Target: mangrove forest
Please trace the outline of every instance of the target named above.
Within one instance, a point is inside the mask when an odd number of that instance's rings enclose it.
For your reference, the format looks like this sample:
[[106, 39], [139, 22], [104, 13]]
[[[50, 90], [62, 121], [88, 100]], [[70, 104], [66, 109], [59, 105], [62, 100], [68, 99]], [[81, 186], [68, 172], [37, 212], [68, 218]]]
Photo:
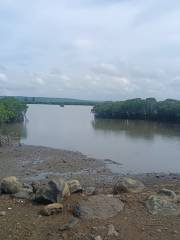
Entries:
[[98, 102], [95, 101], [89, 100], [84, 100], [68, 98], [59, 98], [41, 97], [30, 97], [16, 96], [15, 98], [18, 100], [27, 104], [39, 104], [62, 105], [82, 105], [89, 106], [94, 105]]
[[154, 98], [140, 99], [142, 98], [137, 98], [135, 99], [130, 99], [130, 100], [111, 102], [113, 101], [103, 102], [99, 103], [95, 105], [92, 111], [94, 112], [96, 118], [103, 118], [124, 119], [148, 120], [158, 121], [171, 122], [180, 123], [180, 100], [168, 99], [162, 101], [158, 101]]
[[24, 115], [27, 109], [27, 105], [24, 103], [20, 101], [13, 97], [5, 97], [0, 99], [0, 123], [6, 123], [19, 122], [23, 121], [24, 117]]

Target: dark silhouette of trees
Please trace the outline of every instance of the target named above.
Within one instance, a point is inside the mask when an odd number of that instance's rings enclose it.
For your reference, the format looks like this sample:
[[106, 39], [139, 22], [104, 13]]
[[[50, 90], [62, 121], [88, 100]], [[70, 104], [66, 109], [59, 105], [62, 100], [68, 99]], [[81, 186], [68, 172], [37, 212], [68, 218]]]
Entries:
[[154, 98], [140, 99], [142, 98], [135, 98], [137, 99], [133, 99], [124, 101], [110, 102], [112, 101], [106, 102], [102, 102], [95, 105], [92, 111], [94, 112], [96, 118], [107, 118], [128, 119], [150, 120], [173, 122], [180, 122], [180, 102], [179, 100], [167, 99], [163, 101], [158, 101]]

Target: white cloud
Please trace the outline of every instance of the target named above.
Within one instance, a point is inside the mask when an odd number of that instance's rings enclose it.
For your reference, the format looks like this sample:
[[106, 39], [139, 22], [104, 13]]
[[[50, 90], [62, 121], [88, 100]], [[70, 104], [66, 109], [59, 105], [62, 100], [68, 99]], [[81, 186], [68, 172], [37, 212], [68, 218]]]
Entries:
[[80, 39], [76, 39], [74, 43], [75, 47], [76, 47], [83, 50], [88, 50], [94, 47], [95, 45], [95, 43], [89, 39], [83, 38], [78, 38]]
[[98, 99], [112, 99], [136, 97], [147, 97], [151, 95], [158, 98], [164, 98], [168, 97], [179, 98], [180, 87], [179, 83], [180, 69], [180, 52], [179, 48], [180, 36], [180, 1], [154, 0], [141, 1], [133, 0], [97, 0], [61, 0], [43, 0], [27, 2], [22, 0], [17, 1], [1, 0], [0, 5], [1, 12], [0, 19], [0, 83], [1, 91], [15, 95], [36, 95]]
[[6, 82], [7, 81], [7, 77], [5, 73], [0, 73], [0, 81], [2, 82]]
[[37, 77], [35, 80], [35, 82], [39, 84], [40, 85], [44, 85], [45, 83], [45, 82], [41, 77]]

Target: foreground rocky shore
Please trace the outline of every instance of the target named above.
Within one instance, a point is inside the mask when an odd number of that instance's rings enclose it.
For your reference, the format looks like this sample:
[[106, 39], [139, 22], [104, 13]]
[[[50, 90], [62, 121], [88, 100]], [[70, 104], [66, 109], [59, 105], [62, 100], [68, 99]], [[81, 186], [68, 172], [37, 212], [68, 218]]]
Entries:
[[113, 174], [107, 167], [107, 160], [105, 161], [89, 158], [78, 152], [65, 151], [42, 147], [28, 146], [22, 146], [0, 147], [0, 180], [1, 184], [0, 205], [0, 239], [33, 240], [37, 240], [82, 239], [90, 239], [94, 240], [109, 239], [125, 239], [129, 240], [144, 239], [180, 239], [180, 182], [179, 174], [148, 174], [134, 175]]

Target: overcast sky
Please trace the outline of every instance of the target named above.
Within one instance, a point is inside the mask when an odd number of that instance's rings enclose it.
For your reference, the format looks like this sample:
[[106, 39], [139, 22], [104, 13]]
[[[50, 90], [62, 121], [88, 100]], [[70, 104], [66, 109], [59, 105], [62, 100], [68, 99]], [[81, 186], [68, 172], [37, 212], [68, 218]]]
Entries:
[[0, 0], [0, 95], [46, 96], [51, 97], [67, 97], [85, 99], [113, 100], [137, 97], [176, 98], [180, 99], [180, 0], [174, 0], [51, 0]]

